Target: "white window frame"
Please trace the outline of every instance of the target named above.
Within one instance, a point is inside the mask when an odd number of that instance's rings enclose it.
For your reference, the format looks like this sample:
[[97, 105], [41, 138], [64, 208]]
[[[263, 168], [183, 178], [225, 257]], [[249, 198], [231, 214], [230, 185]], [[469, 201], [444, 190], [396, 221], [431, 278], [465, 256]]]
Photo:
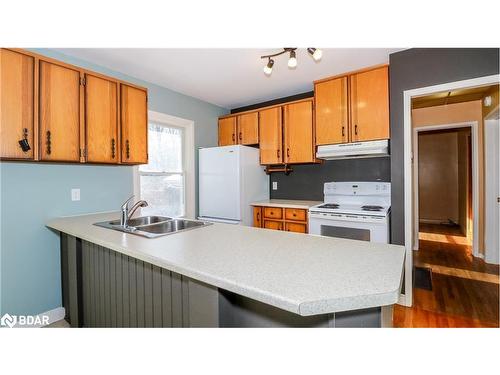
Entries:
[[[150, 110], [148, 113], [148, 127], [149, 122], [167, 126], [181, 128], [184, 133], [184, 143], [182, 148], [183, 152], [184, 186], [185, 217], [191, 218], [195, 218], [195, 188], [196, 184], [195, 175], [195, 163], [194, 130], [194, 121], [181, 118]], [[134, 194], [139, 200], [141, 196], [140, 183], [140, 179], [139, 166], [133, 166]]]

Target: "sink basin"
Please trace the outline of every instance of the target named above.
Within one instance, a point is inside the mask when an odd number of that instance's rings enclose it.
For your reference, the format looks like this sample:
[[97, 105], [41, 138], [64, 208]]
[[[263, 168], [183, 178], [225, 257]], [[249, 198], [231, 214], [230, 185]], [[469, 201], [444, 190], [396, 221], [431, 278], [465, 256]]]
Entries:
[[167, 217], [157, 216], [144, 216], [146, 217], [141, 217], [130, 219], [127, 227], [122, 227], [119, 220], [108, 221], [96, 223], [94, 225], [123, 232], [150, 238], [154, 238], [180, 232], [213, 224], [209, 222], [184, 219], [177, 218], [175, 219]]
[[197, 221], [181, 219], [172, 219], [174, 220], [166, 221], [161, 223], [145, 226], [136, 229], [149, 233], [158, 234], [166, 234], [185, 230], [200, 227], [208, 224], [202, 221]]

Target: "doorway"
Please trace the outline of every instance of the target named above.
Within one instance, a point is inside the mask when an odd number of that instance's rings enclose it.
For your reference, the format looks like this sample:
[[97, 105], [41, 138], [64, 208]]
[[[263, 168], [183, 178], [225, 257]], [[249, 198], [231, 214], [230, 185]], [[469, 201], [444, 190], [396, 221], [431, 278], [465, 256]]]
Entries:
[[[485, 262], [488, 253], [485, 248], [485, 205], [492, 196], [485, 187], [487, 171], [487, 133], [484, 100], [492, 92], [498, 93], [498, 75], [465, 81], [406, 91], [404, 95], [405, 103], [405, 244], [407, 252], [405, 267], [405, 294], [400, 303], [408, 307], [396, 306], [395, 311], [395, 326], [414, 327], [499, 327], [499, 265]], [[442, 155], [442, 164], [453, 159], [453, 166], [444, 167], [432, 160], [421, 160], [425, 153]], [[495, 156], [488, 166], [500, 172], [497, 144], [492, 147], [491, 155]], [[434, 187], [442, 191], [427, 193], [427, 199], [422, 191]], [[424, 171], [419, 170], [420, 162], [429, 163]], [[427, 177], [427, 186], [423, 186], [418, 181]], [[452, 190], [450, 181], [456, 181]], [[489, 178], [499, 179], [499, 174]], [[438, 185], [446, 179], [447, 184]], [[497, 128], [493, 127], [495, 136]]]

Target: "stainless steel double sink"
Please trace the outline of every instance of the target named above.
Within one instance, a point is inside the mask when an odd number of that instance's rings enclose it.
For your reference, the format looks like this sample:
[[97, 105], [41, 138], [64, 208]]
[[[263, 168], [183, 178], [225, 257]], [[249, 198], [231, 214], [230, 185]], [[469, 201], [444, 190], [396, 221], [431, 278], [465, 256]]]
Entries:
[[120, 224], [120, 220], [107, 221], [95, 223], [94, 225], [127, 233], [133, 234], [149, 238], [154, 238], [162, 236], [181, 232], [213, 224], [209, 222], [159, 216], [143, 216], [145, 217], [132, 218], [128, 220], [128, 225], [125, 227]]

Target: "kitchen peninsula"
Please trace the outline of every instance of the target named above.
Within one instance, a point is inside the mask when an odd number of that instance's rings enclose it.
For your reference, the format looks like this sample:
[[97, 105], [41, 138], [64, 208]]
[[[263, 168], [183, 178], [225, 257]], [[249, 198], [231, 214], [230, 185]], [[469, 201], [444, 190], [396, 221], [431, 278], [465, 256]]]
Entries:
[[60, 218], [49, 221], [47, 226], [61, 233], [61, 261], [63, 285], [63, 304], [66, 309], [66, 318], [74, 327], [284, 327], [372, 327], [391, 326], [393, 306], [399, 298], [404, 258], [404, 247], [400, 246], [293, 233], [219, 223], [152, 239], [98, 227], [95, 223], [119, 218], [119, 213], [113, 212]]

